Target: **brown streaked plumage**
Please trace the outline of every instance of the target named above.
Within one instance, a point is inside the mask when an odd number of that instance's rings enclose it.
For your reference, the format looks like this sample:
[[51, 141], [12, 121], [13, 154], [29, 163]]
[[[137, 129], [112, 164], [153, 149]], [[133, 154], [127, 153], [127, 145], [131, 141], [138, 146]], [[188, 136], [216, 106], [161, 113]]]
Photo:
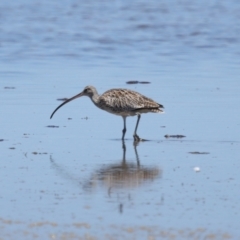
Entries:
[[82, 96], [88, 96], [97, 107], [110, 113], [121, 116], [123, 117], [124, 125], [122, 139], [124, 139], [126, 131], [126, 117], [133, 116], [137, 115], [138, 117], [133, 137], [136, 142], [141, 140], [137, 134], [137, 130], [140, 119], [142, 113], [146, 113], [150, 112], [157, 113], [163, 113], [163, 105], [160, 104], [147, 97], [146, 97], [139, 93], [128, 89], [111, 89], [107, 91], [101, 95], [99, 95], [95, 87], [91, 86], [86, 86], [82, 92], [71, 98], [65, 101], [56, 108], [52, 114], [50, 118], [52, 118], [55, 112], [61, 107], [67, 103], [73, 100]]

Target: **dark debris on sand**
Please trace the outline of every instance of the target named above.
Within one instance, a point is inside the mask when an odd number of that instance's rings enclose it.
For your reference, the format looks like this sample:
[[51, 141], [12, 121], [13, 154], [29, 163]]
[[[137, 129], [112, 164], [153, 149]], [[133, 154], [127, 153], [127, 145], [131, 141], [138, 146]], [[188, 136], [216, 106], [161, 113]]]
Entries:
[[187, 136], [182, 135], [166, 135], [163, 137], [168, 138], [183, 138]]
[[150, 84], [150, 82], [148, 81], [144, 81], [130, 80], [132, 81], [128, 81], [125, 83], [130, 84]]
[[192, 154], [209, 154], [209, 152], [204, 152], [195, 151], [191, 152], [188, 153]]

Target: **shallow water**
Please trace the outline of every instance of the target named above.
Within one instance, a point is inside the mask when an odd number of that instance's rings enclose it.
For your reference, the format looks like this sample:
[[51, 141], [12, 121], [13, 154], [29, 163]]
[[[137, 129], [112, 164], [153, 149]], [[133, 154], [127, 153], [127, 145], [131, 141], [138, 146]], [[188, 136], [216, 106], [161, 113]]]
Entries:
[[[0, 62], [0, 84], [1, 120], [0, 143], [1, 154], [0, 177], [1, 190], [0, 239], [7, 239], [116, 239], [236, 239], [240, 238], [239, 175], [239, 138], [240, 116], [237, 110], [240, 101], [239, 38], [239, 2], [233, 0], [224, 2], [206, 1], [151, 2], [103, 1], [88, 2], [68, 1], [31, 1], [11, 2], [3, 0], [0, 4]], [[122, 119], [97, 109], [87, 97], [71, 102], [59, 110], [50, 121], [51, 112], [61, 103], [58, 98], [68, 98], [78, 93], [88, 84], [94, 85], [100, 93], [112, 88], [130, 88], [154, 99], [165, 106], [165, 114], [143, 114], [138, 129], [139, 136], [150, 140], [134, 146], [132, 137], [137, 117], [127, 118], [126, 149], [125, 155], [121, 137], [123, 125]], [[186, 135], [185, 139], [165, 138], [164, 135]], [[148, 81], [150, 84], [127, 84], [128, 81]]]

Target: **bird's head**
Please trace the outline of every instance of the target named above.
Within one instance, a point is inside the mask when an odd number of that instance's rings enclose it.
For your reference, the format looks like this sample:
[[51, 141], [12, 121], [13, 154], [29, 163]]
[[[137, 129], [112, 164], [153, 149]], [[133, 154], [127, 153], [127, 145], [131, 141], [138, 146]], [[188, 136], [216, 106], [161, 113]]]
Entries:
[[58, 106], [53, 112], [50, 117], [51, 118], [52, 118], [55, 112], [61, 107], [67, 103], [75, 99], [83, 96], [87, 96], [91, 98], [92, 98], [94, 94], [97, 94], [97, 92], [95, 88], [96, 87], [90, 86], [86, 86], [82, 92], [68, 99]]
[[86, 86], [82, 92], [80, 93], [82, 97], [83, 96], [87, 96], [91, 98], [92, 98], [93, 95], [97, 92], [95, 88], [96, 87], [90, 86]]

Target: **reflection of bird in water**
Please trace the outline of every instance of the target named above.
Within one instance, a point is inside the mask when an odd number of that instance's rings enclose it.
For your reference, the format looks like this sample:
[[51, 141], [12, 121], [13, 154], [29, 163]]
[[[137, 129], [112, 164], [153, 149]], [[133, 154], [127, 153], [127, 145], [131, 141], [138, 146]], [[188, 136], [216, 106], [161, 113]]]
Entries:
[[136, 147], [136, 144], [134, 144], [134, 148], [136, 157], [136, 163], [128, 163], [126, 159], [126, 147], [124, 141], [122, 141], [123, 153], [123, 157], [120, 163], [114, 164], [104, 165], [104, 167], [101, 167], [92, 174], [91, 177], [86, 180], [82, 179], [77, 175], [70, 172], [65, 167], [60, 165], [51, 157], [50, 158], [51, 163], [53, 168], [58, 172], [60, 176], [71, 181], [78, 186], [82, 185], [85, 190], [90, 190], [95, 188], [99, 183], [105, 187], [110, 191], [114, 189], [125, 188], [131, 188], [138, 187], [144, 183], [144, 182], [148, 182], [153, 180], [161, 176], [161, 171], [158, 167], [154, 166], [144, 166], [140, 164], [140, 162]]
[[150, 112], [157, 113], [162, 113], [163, 104], [162, 105], [147, 97], [137, 92], [131, 90], [125, 89], [111, 89], [107, 91], [100, 96], [94, 86], [86, 86], [82, 92], [73, 97], [68, 99], [57, 107], [52, 114], [50, 118], [52, 118], [55, 112], [61, 107], [65, 104], [73, 100], [82, 96], [88, 96], [97, 107], [110, 113], [121, 116], [123, 117], [124, 125], [122, 137], [123, 141], [125, 136], [126, 130], [126, 117], [133, 116], [137, 115], [138, 117], [133, 137], [136, 142], [141, 140], [137, 134], [137, 130], [140, 119], [142, 113], [146, 113]]
[[105, 187], [110, 191], [114, 189], [125, 188], [133, 188], [138, 187], [144, 183], [144, 182], [148, 182], [153, 180], [160, 176], [161, 172], [157, 167], [151, 167], [141, 166], [139, 158], [136, 147], [136, 144], [134, 144], [134, 148], [136, 157], [136, 163], [128, 163], [126, 160], [126, 148], [125, 143], [126, 142], [122, 141], [123, 151], [123, 157], [122, 161], [118, 164], [110, 164], [101, 168], [94, 173], [92, 175], [90, 179], [85, 185], [85, 188], [91, 189], [98, 185], [99, 183]]
[[111, 164], [105, 165], [96, 170], [90, 177], [84, 179], [81, 175], [77, 175], [72, 172], [68, 171], [65, 166], [61, 166], [54, 161], [51, 156], [50, 159], [52, 166], [58, 173], [58, 175], [67, 180], [71, 182], [78, 187], [82, 187], [83, 190], [90, 193], [94, 190], [99, 186], [103, 187], [103, 189], [108, 189], [108, 196], [111, 197], [112, 193], [117, 192], [117, 199], [119, 212], [122, 213], [123, 211], [125, 199], [120, 197], [121, 193], [127, 194], [128, 201], [131, 201], [131, 195], [129, 191], [124, 190], [129, 189], [137, 188], [141, 186], [145, 183], [149, 183], [158, 178], [161, 177], [161, 171], [158, 167], [154, 166], [144, 166], [140, 164], [140, 162], [136, 147], [136, 144], [134, 144], [134, 148], [136, 157], [136, 163], [128, 163], [126, 159], [126, 148], [125, 143], [126, 142], [122, 141], [123, 153], [122, 161], [116, 164]]

